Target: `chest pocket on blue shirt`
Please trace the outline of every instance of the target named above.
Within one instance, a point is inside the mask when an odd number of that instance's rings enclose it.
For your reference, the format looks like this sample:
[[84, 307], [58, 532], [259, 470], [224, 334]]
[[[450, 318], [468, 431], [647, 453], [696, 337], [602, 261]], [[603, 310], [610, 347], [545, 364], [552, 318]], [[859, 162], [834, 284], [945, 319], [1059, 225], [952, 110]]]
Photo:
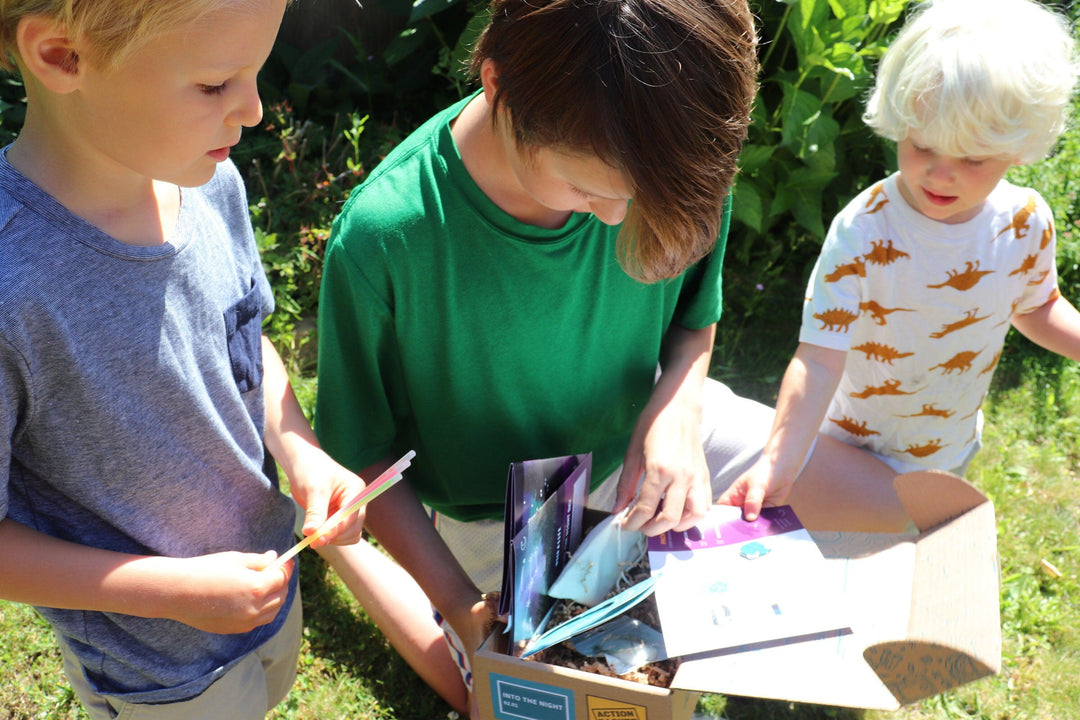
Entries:
[[244, 393], [259, 387], [262, 381], [261, 333], [261, 302], [257, 287], [253, 286], [239, 301], [225, 311], [224, 316], [232, 373], [239, 390]]

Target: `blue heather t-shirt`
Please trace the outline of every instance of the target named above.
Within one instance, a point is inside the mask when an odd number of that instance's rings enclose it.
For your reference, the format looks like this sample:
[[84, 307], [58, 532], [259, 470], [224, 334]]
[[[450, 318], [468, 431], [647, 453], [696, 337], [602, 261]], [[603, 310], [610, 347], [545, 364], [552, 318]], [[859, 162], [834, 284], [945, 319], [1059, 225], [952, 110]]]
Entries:
[[[274, 465], [263, 446], [264, 410], [260, 337], [262, 320], [273, 308], [272, 295], [258, 256], [241, 179], [232, 163], [222, 163], [209, 184], [182, 191], [178, 222], [170, 242], [153, 248], [122, 244], [72, 214], [6, 163], [0, 158], [0, 517], [75, 543], [127, 553], [187, 558], [222, 551], [283, 552], [291, 544], [294, 512], [290, 500], [279, 491]], [[77, 654], [95, 691], [139, 703], [175, 702], [197, 696], [233, 664], [278, 632], [289, 610], [286, 606], [272, 623], [244, 634], [214, 635], [174, 621], [115, 614], [40, 607], [39, 611]], [[294, 573], [289, 604], [297, 591]]]

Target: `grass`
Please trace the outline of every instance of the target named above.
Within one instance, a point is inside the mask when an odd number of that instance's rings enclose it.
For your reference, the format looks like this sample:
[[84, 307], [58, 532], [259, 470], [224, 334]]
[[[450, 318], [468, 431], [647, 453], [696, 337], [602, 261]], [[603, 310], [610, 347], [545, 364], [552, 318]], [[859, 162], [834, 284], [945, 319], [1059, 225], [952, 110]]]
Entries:
[[[706, 696], [698, 706], [702, 714], [736, 720], [952, 720], [958, 718], [985, 720], [1063, 720], [1080, 714], [1080, 581], [1077, 576], [1080, 559], [1080, 485], [1077, 481], [1080, 453], [1075, 441], [1080, 420], [1080, 369], [1032, 348], [1021, 338], [1012, 338], [985, 408], [987, 420], [983, 447], [968, 478], [992, 498], [997, 511], [1001, 583], [1003, 658], [1002, 673], [893, 713], [885, 713], [734, 697]], [[279, 720], [428, 720], [447, 717], [449, 710], [392, 651], [339, 580], [314, 553], [304, 553], [300, 577], [306, 613], [304, 639], [298, 679], [288, 699], [270, 716]], [[6, 680], [0, 687], [0, 720], [74, 719], [87, 717], [67, 688], [50, 629], [29, 607], [0, 601], [0, 672]], [[1044, 560], [1061, 572], [1057, 578], [1044, 569]], [[302, 395], [311, 393], [310, 383], [302, 383]]]
[[[985, 409], [984, 446], [967, 477], [993, 500], [997, 511], [1003, 644], [1002, 673], [890, 714], [735, 697], [706, 696], [698, 706], [702, 715], [737, 720], [1061, 720], [1080, 717], [1080, 486], [1077, 475], [1080, 468], [1080, 372], [1074, 364], [1052, 357], [1013, 335], [997, 372]], [[300, 574], [306, 617], [298, 679], [287, 699], [270, 716], [276, 720], [428, 720], [447, 717], [449, 710], [389, 647], [344, 586], [315, 554], [303, 553]], [[67, 686], [51, 630], [31, 608], [0, 600], [0, 720], [75, 720], [87, 717]], [[712, 372], [742, 393], [770, 403], [797, 338], [798, 308], [790, 304], [790, 289], [806, 282], [793, 277], [781, 287], [762, 287], [755, 321], [738, 325], [735, 313], [726, 314]], [[1073, 131], [1054, 158], [1021, 171], [1016, 181], [1037, 187], [1059, 215], [1059, 264], [1064, 294], [1080, 287], [1080, 239], [1074, 218], [1080, 218], [1080, 133]], [[294, 251], [318, 240], [320, 234], [309, 228], [298, 243], [285, 242], [283, 228], [302, 224], [281, 209], [280, 182], [274, 192], [281, 227], [263, 227], [264, 234], [282, 232], [281, 248], [273, 256], [284, 270], [303, 280]], [[310, 377], [296, 376], [293, 381], [303, 404], [311, 406], [316, 388]], [[284, 181], [305, 187], [308, 182], [298, 170]], [[337, 207], [328, 188], [321, 197], [327, 207]], [[370, 165], [385, 149], [375, 142]], [[329, 151], [311, 161], [318, 171]], [[1046, 563], [1060, 571], [1060, 577], [1047, 571]], [[295, 362], [292, 367], [302, 369], [311, 363]], [[283, 128], [305, 127], [288, 121]], [[322, 231], [323, 222], [309, 226]]]

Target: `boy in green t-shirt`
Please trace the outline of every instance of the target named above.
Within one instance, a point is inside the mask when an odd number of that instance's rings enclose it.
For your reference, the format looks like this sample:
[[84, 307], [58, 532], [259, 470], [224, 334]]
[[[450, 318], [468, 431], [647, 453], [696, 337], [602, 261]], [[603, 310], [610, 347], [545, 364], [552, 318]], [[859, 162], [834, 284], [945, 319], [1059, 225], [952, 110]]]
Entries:
[[[343, 465], [371, 476], [409, 448], [417, 451], [408, 476], [368, 511], [365, 524], [439, 610], [468, 682], [467, 659], [495, 618], [480, 592], [499, 588], [506, 472], [513, 461], [593, 452], [592, 507], [629, 511], [624, 526], [651, 534], [690, 527], [701, 518], [715, 496], [755, 460], [772, 424], [772, 411], [707, 378], [721, 302], [721, 274], [730, 190], [756, 87], [756, 47], [753, 19], [745, 1], [497, 0], [471, 61], [482, 90], [436, 115], [392, 152], [353, 194], [335, 224], [328, 250], [320, 306], [319, 389], [315, 428], [324, 447]], [[323, 552], [405, 658], [455, 707], [464, 711], [467, 695], [414, 586], [377, 552], [362, 545]], [[817, 453], [810, 463], [849, 462], [865, 476], [881, 476], [886, 508], [894, 501], [885, 466], [851, 448]], [[864, 510], [870, 500], [853, 498], [852, 513]]]

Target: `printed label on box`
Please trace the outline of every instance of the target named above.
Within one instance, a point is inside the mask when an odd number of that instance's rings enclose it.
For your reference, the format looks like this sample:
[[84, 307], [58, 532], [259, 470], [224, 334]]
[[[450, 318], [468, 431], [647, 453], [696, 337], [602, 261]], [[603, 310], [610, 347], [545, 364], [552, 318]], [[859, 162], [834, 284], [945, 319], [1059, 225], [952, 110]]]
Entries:
[[647, 709], [641, 706], [589, 695], [587, 696], [588, 720], [647, 720]]
[[573, 697], [572, 691], [561, 688], [523, 680], [495, 673], [490, 673], [490, 683], [494, 712], [496, 720], [575, 720]]

